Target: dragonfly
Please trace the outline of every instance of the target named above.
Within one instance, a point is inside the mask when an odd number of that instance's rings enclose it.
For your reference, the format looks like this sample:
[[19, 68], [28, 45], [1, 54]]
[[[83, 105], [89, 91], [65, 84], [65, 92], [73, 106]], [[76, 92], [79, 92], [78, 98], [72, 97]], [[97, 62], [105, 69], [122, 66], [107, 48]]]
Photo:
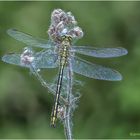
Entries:
[[[54, 43], [53, 41], [40, 38], [34, 37], [31, 35], [22, 32], [15, 29], [9, 29], [7, 32], [10, 36], [17, 40], [22, 42], [31, 47], [43, 48], [45, 50], [34, 54], [34, 59], [31, 64], [33, 65], [25, 65], [21, 64], [21, 56], [18, 54], [8, 54], [3, 56], [2, 59], [4, 62], [12, 64], [19, 65], [26, 67], [29, 67], [32, 71], [36, 73], [36, 75], [38, 74], [37, 69], [52, 68], [59, 68], [57, 83], [55, 91], [55, 98], [54, 105], [51, 116], [51, 126], [55, 127], [57, 119], [59, 105], [59, 101], [61, 97], [61, 92], [63, 85], [64, 70], [68, 65], [70, 62], [72, 65], [72, 71], [76, 73], [87, 77], [90, 78], [101, 80], [114, 81], [118, 81], [122, 80], [122, 75], [117, 71], [111, 68], [108, 68], [85, 60], [78, 56], [76, 55], [79, 54], [93, 57], [102, 58], [108, 58], [119, 57], [127, 54], [128, 53], [126, 49], [121, 47], [111, 48], [100, 48], [89, 46], [75, 46], [73, 42], [73, 38], [70, 35], [64, 34], [61, 37], [61, 42], [59, 45]], [[38, 77], [40, 78], [39, 74]]]

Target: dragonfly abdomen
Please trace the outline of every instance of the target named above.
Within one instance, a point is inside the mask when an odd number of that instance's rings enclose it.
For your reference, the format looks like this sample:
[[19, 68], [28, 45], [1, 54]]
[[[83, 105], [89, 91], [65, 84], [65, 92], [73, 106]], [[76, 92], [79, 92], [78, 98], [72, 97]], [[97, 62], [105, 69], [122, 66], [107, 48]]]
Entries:
[[55, 103], [52, 111], [51, 118], [51, 126], [55, 127], [55, 124], [57, 120], [57, 115], [59, 103], [60, 94], [62, 85], [62, 81], [63, 75], [64, 65], [63, 65], [60, 67], [58, 79], [56, 92], [55, 99]]

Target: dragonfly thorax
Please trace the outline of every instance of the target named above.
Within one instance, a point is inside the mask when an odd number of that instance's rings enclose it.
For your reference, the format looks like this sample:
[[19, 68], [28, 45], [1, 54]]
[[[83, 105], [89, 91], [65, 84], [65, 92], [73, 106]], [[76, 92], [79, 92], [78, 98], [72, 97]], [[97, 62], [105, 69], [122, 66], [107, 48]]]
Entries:
[[62, 42], [69, 42], [71, 45], [72, 40], [72, 36], [68, 35], [63, 35], [62, 38]]

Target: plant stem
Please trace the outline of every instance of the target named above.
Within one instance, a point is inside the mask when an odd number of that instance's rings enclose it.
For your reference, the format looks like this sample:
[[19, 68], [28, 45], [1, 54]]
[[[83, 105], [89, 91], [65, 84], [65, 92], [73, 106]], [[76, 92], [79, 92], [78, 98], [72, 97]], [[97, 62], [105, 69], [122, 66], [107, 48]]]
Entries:
[[68, 104], [66, 107], [65, 113], [64, 116], [65, 120], [64, 118], [64, 127], [66, 138], [67, 140], [71, 140], [73, 139], [72, 136], [72, 102], [73, 98], [71, 97], [73, 97], [72, 92], [73, 79], [73, 75], [71, 63], [70, 61], [69, 64], [67, 67], [67, 92], [66, 90], [67, 94], [67, 98]]

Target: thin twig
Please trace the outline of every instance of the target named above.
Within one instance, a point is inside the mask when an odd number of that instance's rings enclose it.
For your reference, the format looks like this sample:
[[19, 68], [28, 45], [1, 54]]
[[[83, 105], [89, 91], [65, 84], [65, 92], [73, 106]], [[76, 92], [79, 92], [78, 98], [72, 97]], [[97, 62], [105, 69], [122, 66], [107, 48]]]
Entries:
[[71, 104], [73, 99], [72, 98], [73, 94], [72, 96], [72, 86], [73, 82], [72, 84], [73, 80], [72, 82], [73, 75], [72, 71], [71, 62], [69, 62], [69, 66], [67, 68], [67, 83], [68, 81], [67, 86], [67, 92], [66, 90], [67, 94], [67, 100], [69, 105], [67, 106], [66, 107], [65, 113], [64, 116], [65, 114], [64, 118], [65, 116], [64, 124], [64, 128], [66, 137], [68, 140], [72, 140], [73, 139], [72, 136], [72, 117], [71, 119], [72, 115], [72, 104]]

